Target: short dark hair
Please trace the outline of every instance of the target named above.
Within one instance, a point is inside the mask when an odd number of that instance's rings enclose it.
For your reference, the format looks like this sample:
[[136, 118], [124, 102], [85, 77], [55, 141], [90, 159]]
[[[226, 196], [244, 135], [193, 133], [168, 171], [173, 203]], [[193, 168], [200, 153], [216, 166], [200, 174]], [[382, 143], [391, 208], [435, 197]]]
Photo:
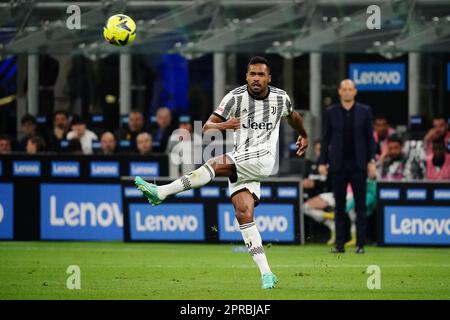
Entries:
[[68, 147], [67, 146], [67, 151], [72, 153], [77, 152], [78, 152], [82, 151], [82, 147], [81, 143], [79, 139], [74, 138], [74, 139], [69, 140]]
[[65, 116], [67, 117], [65, 118], [69, 118], [69, 116], [67, 112], [63, 110], [57, 110], [59, 111], [55, 111], [53, 114], [53, 119], [55, 119], [57, 115], [61, 114]]
[[259, 56], [253, 56], [250, 60], [247, 66], [247, 71], [250, 65], [259, 64], [264, 64], [266, 65], [269, 72], [270, 74], [270, 66], [268, 60], [266, 58]]
[[433, 116], [432, 120], [444, 120], [446, 123], [448, 118], [444, 115], [444, 114], [437, 114]]
[[27, 114], [25, 114], [21, 119], [21, 125], [24, 125], [25, 123], [29, 123], [36, 124], [37, 123], [36, 119], [33, 115]]
[[403, 145], [403, 141], [398, 135], [394, 134], [390, 135], [387, 139], [388, 143], [395, 142], [399, 143], [399, 144]]
[[384, 121], [389, 122], [386, 116], [381, 114], [379, 114], [375, 116], [374, 121], [381, 120], [386, 120]]
[[71, 122], [71, 126], [75, 125], [84, 124], [86, 125], [86, 121], [84, 121], [84, 120], [81, 116], [77, 115], [74, 115]]
[[7, 134], [0, 134], [0, 140], [6, 140], [10, 142], [11, 144], [12, 142], [11, 136], [10, 138]]
[[38, 135], [34, 135], [30, 137], [29, 138], [28, 140], [32, 142], [32, 143], [37, 145], [37, 149], [39, 152], [45, 150], [46, 146], [45, 140], [40, 136]]

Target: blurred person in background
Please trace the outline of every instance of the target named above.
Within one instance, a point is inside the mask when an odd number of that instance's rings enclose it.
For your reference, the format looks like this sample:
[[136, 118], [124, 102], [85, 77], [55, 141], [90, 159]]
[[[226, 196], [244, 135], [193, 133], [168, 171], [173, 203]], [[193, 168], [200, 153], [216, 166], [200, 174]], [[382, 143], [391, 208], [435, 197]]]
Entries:
[[375, 158], [377, 163], [381, 163], [388, 152], [388, 137], [395, 133], [394, 129], [390, 127], [387, 118], [383, 115], [379, 115], [375, 117], [374, 124], [374, 130], [373, 134], [376, 146], [376, 151]]
[[403, 142], [397, 135], [392, 135], [387, 138], [387, 146], [386, 153], [380, 160], [380, 164], [378, 168], [379, 172], [378, 176], [384, 180], [401, 180], [405, 179], [405, 171], [407, 159], [403, 153]]
[[438, 142], [442, 143], [446, 147], [450, 145], [450, 136], [449, 125], [447, 119], [442, 115], [438, 115], [433, 117], [433, 122], [432, 120], [433, 127], [429, 130], [424, 139], [425, 142], [426, 154], [427, 157], [433, 154], [433, 143]]
[[[304, 213], [318, 223], [327, 227], [330, 231], [330, 237], [326, 245], [332, 245], [336, 242], [335, 221], [335, 207], [336, 205], [334, 196], [332, 192], [324, 192], [308, 200], [304, 205]], [[355, 200], [353, 195], [353, 191], [350, 184], [348, 184], [347, 189], [345, 213], [348, 215], [351, 223], [351, 239], [345, 243], [345, 246], [352, 246], [356, 245], [356, 219], [357, 217], [355, 209]], [[376, 188], [376, 180], [368, 177], [366, 187], [366, 204], [367, 216], [371, 215], [374, 211], [376, 207], [376, 199], [377, 195]]]
[[35, 117], [29, 114], [27, 114], [22, 117], [21, 122], [21, 131], [24, 135], [22, 139], [19, 142], [19, 147], [18, 145], [19, 150], [24, 151], [26, 150], [28, 141], [30, 137], [37, 135], [37, 122]]
[[122, 141], [127, 140], [131, 146], [129, 148], [131, 152], [137, 152], [138, 150], [136, 144], [136, 139], [139, 134], [143, 132], [150, 132], [143, 115], [140, 111], [134, 111], [129, 112], [128, 119], [128, 123], [126, 128], [120, 129], [117, 135], [118, 139]]
[[75, 155], [83, 155], [83, 152], [81, 143], [79, 139], [76, 138], [72, 138], [74, 139], [69, 140], [67, 148], [67, 153]]
[[139, 155], [150, 155], [152, 152], [152, 137], [149, 133], [145, 132], [141, 132], [136, 138], [136, 143]]
[[319, 170], [320, 175], [327, 175], [329, 169], [332, 188], [336, 204], [335, 224], [336, 228], [336, 242], [335, 247], [331, 249], [330, 253], [341, 253], [346, 252], [344, 248], [346, 231], [345, 218], [345, 205], [348, 183], [352, 185], [357, 215], [357, 246], [355, 253], [361, 254], [365, 252], [364, 248], [366, 235], [367, 217], [365, 204], [366, 200], [366, 178], [376, 178], [375, 153], [375, 143], [373, 137], [373, 122], [372, 111], [369, 106], [355, 101], [357, 90], [354, 82], [348, 78], [340, 82], [338, 91], [340, 102], [327, 108], [323, 113], [322, 142]]
[[157, 109], [156, 117], [157, 127], [152, 130], [153, 144], [153, 148], [155, 152], [166, 152], [168, 140], [174, 129], [172, 125], [172, 115], [170, 109], [166, 107], [161, 107]]
[[107, 131], [102, 134], [100, 140], [100, 149], [97, 154], [110, 155], [115, 154], [116, 152], [117, 141], [113, 133]]
[[2, 134], [0, 136], [0, 154], [10, 154], [12, 150], [12, 142], [11, 138], [8, 135]]
[[68, 132], [70, 128], [69, 117], [67, 112], [63, 111], [56, 111], [53, 115], [53, 127], [51, 131], [47, 133], [47, 140], [48, 150], [57, 152], [61, 150], [61, 141], [65, 139]]
[[37, 135], [32, 135], [34, 136], [29, 137], [27, 141], [26, 148], [26, 153], [30, 155], [34, 155], [45, 151], [46, 145], [45, 141], [41, 136]]
[[321, 193], [327, 192], [329, 186], [328, 185], [327, 176], [320, 175], [318, 170], [319, 164], [319, 160], [321, 149], [321, 141], [317, 139], [314, 143], [314, 149], [315, 159], [311, 160], [307, 158], [306, 163], [305, 175], [303, 175], [307, 177], [303, 181], [303, 185], [305, 200], [313, 197]]
[[82, 148], [83, 154], [93, 154], [92, 143], [94, 141], [99, 139], [96, 134], [87, 128], [86, 123], [81, 117], [77, 116], [73, 118], [71, 125], [72, 130], [67, 135], [67, 140], [77, 139], [80, 141]]
[[432, 180], [450, 180], [450, 153], [447, 152], [447, 146], [441, 141], [434, 141], [432, 145], [432, 154], [426, 155], [426, 178]]

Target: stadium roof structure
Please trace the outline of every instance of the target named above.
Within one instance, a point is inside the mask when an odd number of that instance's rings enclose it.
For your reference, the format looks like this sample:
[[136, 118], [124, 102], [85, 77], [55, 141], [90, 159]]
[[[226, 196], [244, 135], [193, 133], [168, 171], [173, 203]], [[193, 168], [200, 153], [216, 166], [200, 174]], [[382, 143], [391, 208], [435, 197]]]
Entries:
[[[0, 3], [0, 58], [11, 54], [30, 53], [57, 54], [67, 53], [87, 55], [93, 59], [107, 55], [128, 52], [139, 54], [178, 52], [190, 59], [214, 52], [256, 52], [277, 53], [288, 59], [310, 52], [378, 53], [390, 59], [408, 52], [450, 52], [450, 1], [446, 0], [247, 0], [222, 0], [136, 1], [114, 0], [92, 1], [59, 1], [13, 0]], [[137, 22], [137, 37], [132, 45], [125, 47], [115, 47], [106, 43], [102, 35], [102, 28], [108, 17], [119, 12], [129, 15]], [[369, 30], [366, 23], [369, 16], [367, 9], [372, 4], [380, 7], [381, 29]], [[67, 27], [66, 22], [72, 12], [67, 10], [70, 5], [77, 5], [81, 10], [80, 28], [72, 30]]]

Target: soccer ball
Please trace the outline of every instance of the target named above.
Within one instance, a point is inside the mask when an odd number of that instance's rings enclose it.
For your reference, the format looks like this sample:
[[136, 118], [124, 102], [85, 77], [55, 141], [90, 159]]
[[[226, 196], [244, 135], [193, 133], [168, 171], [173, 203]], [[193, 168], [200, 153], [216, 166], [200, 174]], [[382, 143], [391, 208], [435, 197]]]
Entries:
[[105, 40], [114, 45], [120, 46], [124, 46], [131, 43], [135, 39], [136, 35], [136, 25], [132, 18], [126, 15], [121, 14], [117, 14], [110, 17], [107, 22], [106, 26], [104, 28], [103, 33]]

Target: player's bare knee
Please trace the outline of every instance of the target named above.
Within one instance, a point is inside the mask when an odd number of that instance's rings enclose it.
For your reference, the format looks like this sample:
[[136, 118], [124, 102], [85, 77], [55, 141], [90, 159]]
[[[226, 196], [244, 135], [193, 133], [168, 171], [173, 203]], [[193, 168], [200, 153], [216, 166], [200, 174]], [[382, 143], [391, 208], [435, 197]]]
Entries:
[[235, 209], [235, 216], [236, 218], [240, 224], [244, 223], [248, 223], [252, 221], [253, 221], [253, 213], [251, 208], [249, 207], [251, 206], [243, 205]]

